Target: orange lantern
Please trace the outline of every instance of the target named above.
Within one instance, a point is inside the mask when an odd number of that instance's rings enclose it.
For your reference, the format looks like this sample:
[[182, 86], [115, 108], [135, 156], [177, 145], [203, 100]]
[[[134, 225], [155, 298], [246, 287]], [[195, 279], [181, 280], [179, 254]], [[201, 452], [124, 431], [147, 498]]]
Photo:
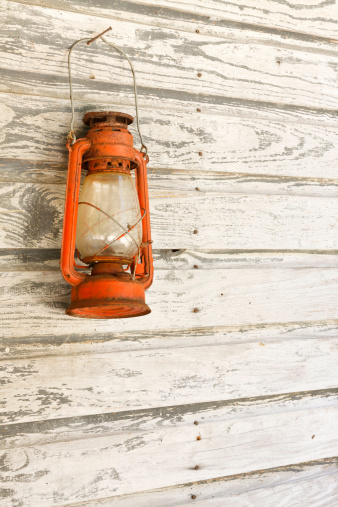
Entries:
[[[148, 161], [147, 149], [143, 143], [141, 134], [142, 147], [140, 151], [133, 147], [133, 138], [127, 127], [134, 121], [132, 116], [118, 112], [90, 112], [85, 115], [83, 122], [90, 128], [84, 138], [76, 140], [73, 128], [74, 120], [74, 112], [71, 87], [72, 117], [71, 131], [67, 145], [69, 152], [69, 161], [61, 256], [61, 271], [66, 281], [72, 286], [71, 303], [66, 311], [68, 315], [87, 318], [98, 318], [102, 319], [135, 317], [148, 314], [151, 310], [145, 302], [145, 290], [151, 285], [153, 278], [153, 270], [147, 177], [146, 165]], [[80, 179], [82, 166], [88, 170], [80, 194]], [[116, 48], [124, 54], [119, 48], [103, 39], [102, 34], [92, 39], [85, 39], [88, 44], [101, 37], [103, 41]], [[85, 266], [80, 266], [75, 263], [75, 251]], [[136, 114], [138, 114], [135, 75], [134, 77]], [[85, 274], [79, 270], [91, 268], [91, 274]], [[73, 44], [69, 56], [69, 63], [72, 48], [84, 39]], [[71, 72], [69, 64], [70, 88], [71, 86]], [[135, 170], [135, 179], [131, 176]]]

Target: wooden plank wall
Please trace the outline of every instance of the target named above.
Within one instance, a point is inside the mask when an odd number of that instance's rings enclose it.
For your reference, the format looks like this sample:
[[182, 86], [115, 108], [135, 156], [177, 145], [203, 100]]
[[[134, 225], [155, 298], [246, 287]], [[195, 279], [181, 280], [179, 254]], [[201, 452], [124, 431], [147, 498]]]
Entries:
[[[337, 231], [338, 87], [338, 6], [336, 2], [312, 2], [188, 0], [131, 0], [111, 2], [104, 0], [0, 0], [2, 15], [0, 105], [1, 117], [0, 200], [1, 402], [0, 506], [7, 507], [105, 507], [225, 506], [338, 506], [337, 467], [337, 396], [338, 238]], [[67, 50], [76, 39], [98, 33], [111, 24], [109, 39], [124, 48], [135, 64], [138, 79], [141, 123], [150, 153], [149, 177], [156, 276], [147, 298], [153, 314], [128, 321], [81, 321], [63, 315], [71, 294], [58, 268], [67, 164], [65, 143], [70, 121]], [[92, 110], [120, 110], [134, 114], [132, 83], [127, 63], [100, 44], [78, 49], [73, 63], [78, 135], [83, 113]]]

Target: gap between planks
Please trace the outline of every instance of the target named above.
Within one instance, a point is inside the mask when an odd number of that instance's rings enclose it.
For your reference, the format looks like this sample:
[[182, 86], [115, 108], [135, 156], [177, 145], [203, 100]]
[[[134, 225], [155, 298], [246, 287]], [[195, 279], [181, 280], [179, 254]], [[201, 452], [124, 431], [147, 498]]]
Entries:
[[[109, 435], [116, 431], [126, 431], [138, 420], [138, 426], [133, 425], [135, 429], [149, 429], [164, 425], [166, 420], [167, 424], [171, 421], [178, 426], [186, 424], [185, 419], [192, 420], [199, 413], [199, 422], [211, 422], [214, 416], [215, 420], [226, 417], [226, 419], [239, 418], [242, 413], [247, 417], [255, 417], [257, 413], [274, 414], [327, 407], [336, 406], [338, 401], [338, 388], [330, 388], [308, 391], [290, 392], [278, 394], [255, 396], [232, 399], [147, 408], [136, 408], [124, 411], [71, 416], [21, 422], [5, 423], [0, 424], [0, 430], [4, 448], [9, 448], [24, 444], [29, 445], [41, 444], [45, 438], [45, 443], [64, 442], [100, 437], [104, 434]], [[7, 438], [9, 443], [5, 443]]]
[[281, 323], [232, 327], [226, 326], [217, 326], [186, 328], [175, 332], [171, 329], [163, 329], [159, 331], [144, 330], [124, 331], [118, 333], [94, 331], [93, 336], [84, 336], [79, 333], [70, 333], [58, 336], [51, 334], [40, 336], [4, 337], [0, 339], [0, 360], [28, 359], [42, 356], [47, 357], [64, 355], [68, 357], [72, 355], [129, 351], [193, 347], [208, 344], [208, 346], [214, 345], [235, 344], [265, 343], [280, 341], [286, 342], [296, 340], [313, 340], [330, 339], [337, 336], [338, 326], [338, 320], [331, 321], [316, 321]]
[[[325, 177], [286, 175], [221, 171], [208, 171], [153, 166], [147, 168], [149, 184], [156, 186], [157, 180], [171, 180], [174, 187], [175, 180], [179, 180], [180, 186], [179, 190], [193, 192], [197, 190], [202, 192], [211, 191], [215, 193], [258, 193], [280, 195], [287, 193], [288, 195], [321, 196], [338, 195], [338, 179]], [[6, 183], [31, 183], [42, 184], [47, 183], [65, 186], [67, 181], [67, 163], [64, 159], [64, 153], [60, 153], [60, 163], [53, 160], [39, 160], [11, 158], [0, 158], [0, 185]], [[216, 186], [221, 182], [229, 185], [225, 190], [220, 190]], [[266, 190], [257, 190], [259, 184], [266, 185]], [[83, 181], [87, 171], [83, 170], [81, 176]], [[204, 187], [196, 187], [196, 185], [204, 183]], [[309, 187], [305, 192], [302, 187]], [[323, 193], [319, 190], [323, 188]]]
[[[236, 268], [257, 269], [264, 267], [273, 268], [297, 268], [316, 269], [320, 267], [331, 268], [338, 268], [338, 250], [219, 250], [160, 249], [155, 248], [153, 252], [154, 264], [155, 269], [169, 270], [174, 269], [184, 270], [197, 269], [232, 269]], [[0, 250], [0, 272], [31, 271], [60, 270], [61, 249], [22, 248], [6, 248]]]

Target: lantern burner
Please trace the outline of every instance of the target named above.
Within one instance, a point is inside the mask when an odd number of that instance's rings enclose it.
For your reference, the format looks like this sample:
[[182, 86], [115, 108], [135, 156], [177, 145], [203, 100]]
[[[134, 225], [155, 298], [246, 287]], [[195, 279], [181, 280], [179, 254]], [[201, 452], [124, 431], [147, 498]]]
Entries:
[[127, 129], [128, 125], [132, 124], [134, 120], [133, 116], [125, 113], [119, 112], [103, 111], [105, 112], [89, 112], [84, 116], [83, 120], [84, 124], [91, 128], [96, 127], [110, 127], [114, 129]]

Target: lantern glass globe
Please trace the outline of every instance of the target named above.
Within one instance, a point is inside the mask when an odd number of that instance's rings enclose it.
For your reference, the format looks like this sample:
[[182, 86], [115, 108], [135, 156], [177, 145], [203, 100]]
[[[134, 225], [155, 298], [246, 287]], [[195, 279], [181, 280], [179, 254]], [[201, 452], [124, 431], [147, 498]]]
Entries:
[[142, 226], [140, 206], [134, 180], [130, 174], [115, 172], [94, 172], [87, 175], [80, 194], [78, 212], [76, 238], [76, 246], [81, 259], [106, 260], [109, 256], [132, 260], [139, 252], [142, 240]]

